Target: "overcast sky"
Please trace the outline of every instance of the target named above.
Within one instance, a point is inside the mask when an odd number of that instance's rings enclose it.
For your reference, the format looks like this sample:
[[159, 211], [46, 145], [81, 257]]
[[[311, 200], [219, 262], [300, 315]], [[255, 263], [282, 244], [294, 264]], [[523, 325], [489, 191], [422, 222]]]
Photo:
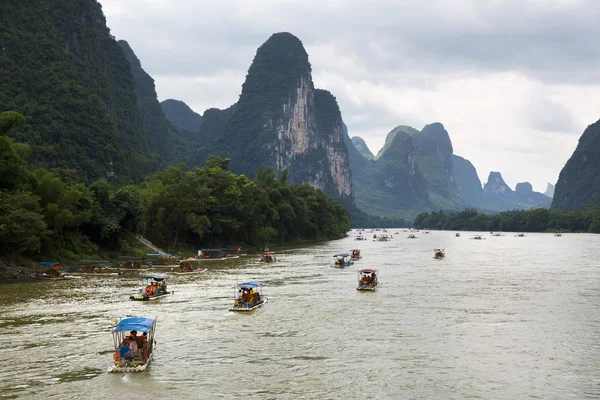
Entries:
[[449, 132], [455, 153], [471, 160], [484, 184], [490, 171], [500, 171], [510, 187], [523, 180], [532, 183], [535, 190], [544, 191], [548, 182], [555, 183], [562, 168], [574, 150], [585, 127], [600, 118], [600, 0], [431, 0], [427, 1], [391, 0], [214, 0], [100, 0], [113, 35], [129, 42], [147, 72], [155, 79], [159, 99], [173, 98], [183, 100], [199, 114], [209, 107], [225, 108], [237, 101], [245, 76], [257, 49], [273, 32], [288, 31], [300, 38], [309, 54], [315, 87], [329, 90], [336, 96], [351, 136], [362, 136], [374, 154], [382, 147], [387, 133], [397, 125], [409, 125], [419, 129], [429, 123], [441, 121]]

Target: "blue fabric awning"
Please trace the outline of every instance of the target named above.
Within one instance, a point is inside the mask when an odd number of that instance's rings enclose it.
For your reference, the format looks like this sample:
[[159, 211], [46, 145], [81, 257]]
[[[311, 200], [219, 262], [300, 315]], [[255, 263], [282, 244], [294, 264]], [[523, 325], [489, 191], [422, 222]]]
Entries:
[[348, 257], [351, 255], [347, 253], [340, 253], [342, 254], [337, 254], [332, 257]]
[[151, 328], [155, 321], [151, 318], [137, 317], [130, 317], [132, 318], [127, 318], [120, 321], [117, 326], [112, 332], [130, 331], [134, 330], [144, 332], [149, 332]]
[[247, 281], [249, 282], [242, 283], [238, 285], [241, 288], [246, 288], [250, 289], [262, 285], [262, 282], [256, 281]]

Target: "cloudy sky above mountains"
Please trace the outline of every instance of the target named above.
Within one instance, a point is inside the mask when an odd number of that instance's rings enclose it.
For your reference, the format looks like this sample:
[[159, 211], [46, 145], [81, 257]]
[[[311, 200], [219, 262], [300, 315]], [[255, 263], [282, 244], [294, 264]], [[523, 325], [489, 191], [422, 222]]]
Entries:
[[299, 37], [307, 50], [312, 67], [315, 86], [329, 90], [336, 96], [351, 136], [362, 136], [374, 154], [382, 147], [387, 133], [396, 125], [410, 125], [418, 129], [431, 122], [442, 122], [451, 135], [455, 153], [471, 160], [484, 184], [490, 171], [500, 171], [510, 187], [521, 181], [531, 181], [535, 190], [544, 191], [547, 181], [554, 183], [586, 126], [600, 119], [600, 5], [597, 0], [349, 0], [229, 0], [209, 1], [187, 0], [100, 0], [113, 35], [129, 42], [147, 72], [155, 79], [160, 100], [171, 98], [182, 100], [199, 113], [210, 107], [225, 108], [237, 101], [245, 76], [257, 49], [273, 32], [288, 31]]

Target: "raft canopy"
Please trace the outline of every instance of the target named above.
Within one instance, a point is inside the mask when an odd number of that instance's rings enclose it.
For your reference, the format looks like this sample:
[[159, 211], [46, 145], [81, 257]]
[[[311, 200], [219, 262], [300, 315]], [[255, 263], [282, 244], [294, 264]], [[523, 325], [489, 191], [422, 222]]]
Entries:
[[268, 252], [264, 252], [261, 254], [266, 255], [272, 255], [276, 253], [270, 251]]
[[151, 257], [172, 257], [172, 255], [171, 254], [161, 253], [158, 253], [154, 254], [146, 254], [146, 256]]
[[152, 279], [157, 281], [161, 281], [166, 279], [167, 277], [168, 276], [150, 275], [143, 275], [145, 276], [141, 276], [140, 279]]
[[332, 257], [348, 257], [351, 255], [347, 253], [339, 253], [341, 254], [337, 254]]
[[360, 270], [359, 272], [365, 274], [375, 273], [378, 271], [374, 269], [362, 269], [364, 270]]
[[138, 317], [134, 317], [130, 318], [127, 318], [120, 321], [117, 326], [112, 332], [133, 331], [150, 332], [151, 329], [155, 322], [156, 321], [150, 318]]
[[250, 281], [239, 284], [238, 287], [244, 289], [252, 289], [262, 285], [262, 282], [256, 281]]

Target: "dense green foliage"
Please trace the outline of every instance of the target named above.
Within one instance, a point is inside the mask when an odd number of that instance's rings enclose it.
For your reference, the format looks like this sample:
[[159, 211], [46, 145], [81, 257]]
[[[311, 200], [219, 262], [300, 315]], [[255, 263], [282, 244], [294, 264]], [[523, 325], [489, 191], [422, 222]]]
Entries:
[[600, 120], [588, 126], [580, 138], [577, 146], [574, 152], [560, 173], [555, 189], [552, 204], [552, 209], [562, 210], [566, 210], [595, 207], [600, 207]]
[[[306, 185], [288, 185], [286, 170], [279, 178], [269, 169], [259, 169], [255, 182], [242, 175], [235, 175], [229, 169], [229, 159], [209, 158], [204, 168], [189, 169], [185, 164], [167, 167], [140, 185], [114, 186], [102, 178], [87, 185], [79, 182], [77, 176], [65, 170], [30, 169], [25, 160], [30, 152], [29, 146], [15, 142], [7, 136], [0, 136], [0, 249], [4, 254], [51, 258], [57, 260], [71, 260], [96, 254], [99, 248], [118, 249], [123, 238], [131, 234], [145, 234], [158, 245], [170, 250], [181, 248], [231, 244], [241, 244], [263, 246], [283, 241], [332, 239], [343, 237], [350, 228], [349, 216], [344, 208], [321, 191]], [[9, 116], [19, 123], [19, 116], [1, 114], [0, 121], [7, 121]]]
[[24, 115], [29, 123], [24, 128], [12, 130], [10, 134], [14, 139], [29, 144], [33, 153], [32, 159], [35, 166], [76, 170], [82, 179], [89, 181], [102, 177], [120, 180], [138, 179], [157, 168], [158, 156], [152, 151], [142, 132], [142, 124], [129, 65], [121, 49], [108, 30], [100, 5], [94, 0], [68, 0], [55, 4], [46, 0], [5, 0], [0, 5], [0, 37], [2, 44], [0, 55], [0, 110], [14, 110]]
[[421, 229], [488, 231], [531, 232], [558, 231], [585, 232], [600, 233], [600, 210], [574, 211], [552, 211], [545, 208], [527, 210], [507, 211], [492, 215], [481, 213], [474, 209], [467, 209], [457, 213], [435, 212], [419, 214], [415, 219], [413, 227]]
[[375, 157], [368, 147], [364, 140], [360, 137], [356, 136], [351, 138], [352, 143], [358, 152], [364, 157], [368, 160], [373, 160]]

